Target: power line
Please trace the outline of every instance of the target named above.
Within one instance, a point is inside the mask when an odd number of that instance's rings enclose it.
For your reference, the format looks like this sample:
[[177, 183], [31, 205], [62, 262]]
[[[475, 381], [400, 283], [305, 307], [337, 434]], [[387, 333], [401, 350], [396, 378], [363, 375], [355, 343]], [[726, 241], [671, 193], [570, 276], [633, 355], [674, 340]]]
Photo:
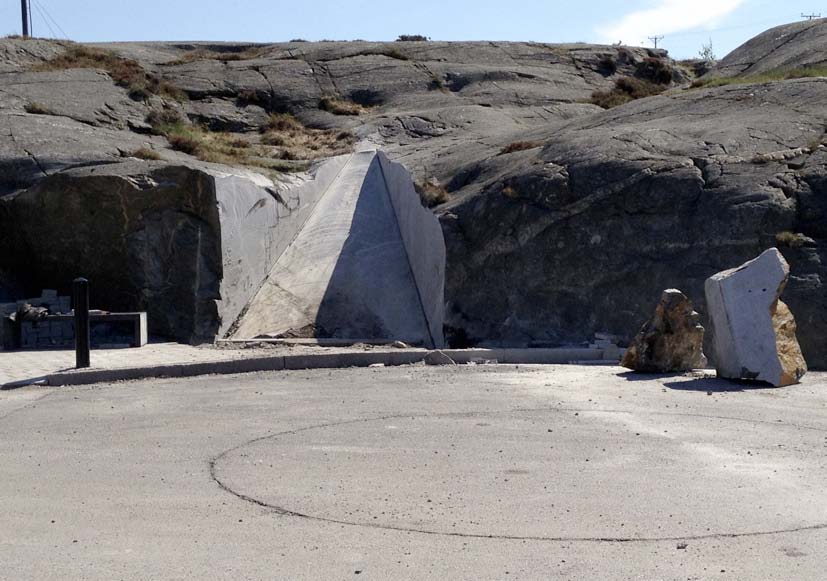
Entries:
[[658, 50], [658, 43], [659, 41], [664, 39], [666, 37], [662, 36], [656, 36], [651, 36], [647, 38], [654, 43], [654, 48]]
[[34, 0], [34, 5], [41, 17], [44, 22], [48, 28], [51, 34], [51, 38], [56, 38], [57, 34], [47, 18], [44, 13], [40, 6], [36, 2], [36, 0]]
[[55, 27], [61, 34], [64, 39], [68, 40], [69, 38], [65, 31], [51, 14], [45, 5], [44, 5], [38, 0], [32, 0], [35, 4], [39, 11], [46, 15], [44, 16], [53, 23]]
[[822, 17], [822, 13], [814, 14], [816, 13], [807, 14], [801, 13], [801, 18], [809, 20], [812, 20], [817, 19]]

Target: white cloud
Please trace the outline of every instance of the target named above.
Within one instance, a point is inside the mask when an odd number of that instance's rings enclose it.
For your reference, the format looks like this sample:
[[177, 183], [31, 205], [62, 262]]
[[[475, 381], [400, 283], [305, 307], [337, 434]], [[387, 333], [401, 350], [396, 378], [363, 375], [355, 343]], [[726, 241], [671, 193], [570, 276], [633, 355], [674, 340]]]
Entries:
[[667, 35], [671, 33], [705, 27], [711, 27], [746, 3], [746, 0], [658, 0], [654, 7], [629, 13], [617, 22], [600, 26], [597, 31], [602, 41], [608, 43], [621, 41], [625, 44], [636, 45], [646, 41], [647, 37], [657, 35]]

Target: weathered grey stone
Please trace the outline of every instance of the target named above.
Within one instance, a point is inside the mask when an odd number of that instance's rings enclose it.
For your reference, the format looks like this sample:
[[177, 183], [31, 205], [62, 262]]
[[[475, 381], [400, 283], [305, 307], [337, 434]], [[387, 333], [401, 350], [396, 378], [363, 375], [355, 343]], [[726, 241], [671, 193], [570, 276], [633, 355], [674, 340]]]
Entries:
[[795, 335], [796, 324], [793, 315], [780, 298], [789, 277], [789, 266], [777, 249], [772, 248], [755, 259], [737, 268], [718, 273], [706, 281], [706, 296], [712, 330], [718, 375], [725, 378], [759, 380], [779, 386], [796, 384], [808, 370]]
[[781, 247], [793, 273], [784, 297], [797, 317], [800, 344], [810, 366], [827, 367], [827, 229], [827, 149], [814, 149], [802, 170], [789, 167], [783, 155], [765, 161], [764, 154], [799, 153], [822, 134], [827, 123], [827, 84], [816, 78], [692, 91], [646, 99], [560, 125], [552, 124], [522, 135], [543, 144], [542, 148], [470, 162], [457, 173], [460, 188], [452, 192], [452, 201], [438, 208], [445, 233], [448, 256], [446, 287], [448, 339], [458, 345], [489, 345], [567, 344], [587, 341], [604, 331], [630, 340], [629, 332], [652, 314], [647, 298], [672, 285], [697, 298], [696, 309], [705, 314], [703, 281], [714, 273], [745, 261], [778, 244], [775, 236], [791, 231], [814, 241]]
[[664, 291], [652, 319], [644, 325], [624, 355], [621, 365], [635, 371], [664, 373], [688, 371], [707, 367], [707, 359], [703, 352], [704, 328], [699, 322], [700, 316], [694, 309], [690, 300], [678, 289], [669, 289]]
[[827, 63], [827, 55], [824, 50], [827, 39], [827, 19], [817, 19], [787, 24], [773, 28], [757, 36], [738, 48], [721, 60], [709, 75], [729, 77], [739, 75], [752, 75], [775, 71], [822, 65]]
[[[700, 298], [703, 279], [775, 245], [776, 234], [792, 233], [795, 243], [781, 248], [793, 271], [784, 298], [796, 314], [802, 348], [811, 366], [826, 367], [827, 282], [827, 149], [819, 146], [827, 119], [826, 85], [817, 79], [680, 91], [604, 111], [587, 102], [593, 90], [607, 90], [619, 76], [632, 74], [642, 59], [663, 54], [639, 48], [523, 43], [350, 43], [328, 42], [267, 45], [216, 43], [120, 43], [100, 46], [135, 60], [190, 95], [182, 106], [197, 122], [249, 132], [265, 112], [290, 112], [312, 126], [347, 129], [402, 163], [421, 182], [435, 179], [448, 188], [450, 201], [439, 208], [448, 251], [446, 319], [453, 344], [554, 345], [586, 342], [601, 331], [630, 339], [629, 331], [652, 313], [647, 298], [673, 284]], [[131, 163], [127, 183], [151, 184], [155, 172], [166, 164], [210, 175], [210, 167], [170, 148], [164, 138], [147, 135], [140, 119], [146, 104], [121, 102], [124, 92], [97, 71], [30, 73], [26, 68], [65, 49], [52, 43], [0, 40], [0, 69], [33, 83], [0, 96], [0, 197], [34, 188], [62, 188], [61, 173], [75, 179], [105, 176], [115, 190], [123, 158], [142, 146], [160, 152], [165, 163]], [[113, 219], [109, 235], [130, 236], [137, 256], [149, 256], [144, 236], [160, 236], [157, 257], [137, 260], [135, 284], [147, 293], [120, 293], [123, 302], [154, 300], [162, 305], [182, 300], [212, 321], [212, 332], [226, 325], [217, 305], [242, 304], [256, 277], [242, 274], [230, 284], [232, 265], [209, 254], [245, 238], [240, 256], [256, 256], [253, 235], [228, 241], [174, 195], [171, 204], [138, 222]], [[38, 278], [49, 277], [41, 254], [60, 250], [32, 237], [5, 208], [18, 205], [0, 200], [0, 264], [15, 271], [33, 262]], [[807, 57], [785, 61], [795, 66], [817, 62], [808, 56], [816, 38], [805, 32], [787, 36], [758, 57], [762, 61], [793, 53]], [[254, 59], [224, 62], [210, 59], [175, 65], [188, 50], [228, 52], [259, 51]], [[319, 109], [319, 98], [327, 93], [365, 105], [360, 116], [339, 116]], [[193, 329], [192, 318], [165, 307], [149, 319], [164, 329]], [[62, 220], [59, 189], [46, 197], [27, 219]], [[26, 100], [49, 99], [56, 116], [25, 113]], [[104, 187], [90, 186], [82, 215], [70, 207], [70, 216], [90, 216]], [[262, 207], [250, 215], [257, 237], [272, 208]], [[504, 146], [519, 140], [542, 146], [501, 156]], [[162, 248], [176, 242], [187, 250], [180, 264]], [[196, 270], [190, 250], [197, 247], [211, 256]], [[100, 212], [119, 212], [121, 207], [104, 196]], [[175, 279], [162, 264], [167, 259], [180, 267]], [[80, 103], [62, 85], [75, 87], [87, 102]], [[190, 186], [171, 177], [169, 191]], [[168, 189], [142, 186], [161, 196]], [[98, 113], [112, 110], [111, 124]], [[92, 89], [77, 85], [87, 78]]]

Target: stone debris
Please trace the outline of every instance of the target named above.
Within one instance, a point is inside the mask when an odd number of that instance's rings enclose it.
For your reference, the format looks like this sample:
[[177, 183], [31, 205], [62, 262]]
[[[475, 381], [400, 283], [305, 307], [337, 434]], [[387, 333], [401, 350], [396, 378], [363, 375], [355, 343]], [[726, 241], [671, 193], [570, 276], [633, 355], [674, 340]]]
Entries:
[[699, 322], [699, 315], [686, 295], [677, 289], [668, 289], [663, 292], [653, 318], [644, 325], [623, 357], [621, 365], [634, 371], [662, 373], [689, 371], [706, 367], [707, 359], [703, 352], [704, 329]]
[[797, 340], [795, 319], [789, 308], [780, 298], [789, 277], [789, 266], [778, 250], [773, 248], [739, 267], [718, 273], [706, 281], [705, 290], [709, 312], [718, 377], [764, 381], [775, 386], [786, 386], [798, 383], [808, 369]]
[[435, 366], [452, 365], [456, 365], [456, 362], [449, 356], [440, 350], [430, 352], [425, 358], [424, 361], [426, 365]]

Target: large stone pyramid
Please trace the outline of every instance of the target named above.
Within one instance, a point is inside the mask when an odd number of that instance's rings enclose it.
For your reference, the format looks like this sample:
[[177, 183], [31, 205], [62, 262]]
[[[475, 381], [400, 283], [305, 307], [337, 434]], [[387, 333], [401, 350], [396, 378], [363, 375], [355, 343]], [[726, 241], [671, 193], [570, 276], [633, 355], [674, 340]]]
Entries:
[[295, 237], [275, 262], [263, 284], [235, 324], [229, 337], [233, 339], [250, 339], [262, 337], [309, 337], [345, 339], [357, 341], [398, 340], [430, 347], [440, 347], [443, 343], [445, 245], [440, 225], [433, 213], [422, 207], [410, 176], [402, 166], [392, 162], [381, 152], [370, 150], [352, 154], [311, 208], [304, 208], [308, 215]]

